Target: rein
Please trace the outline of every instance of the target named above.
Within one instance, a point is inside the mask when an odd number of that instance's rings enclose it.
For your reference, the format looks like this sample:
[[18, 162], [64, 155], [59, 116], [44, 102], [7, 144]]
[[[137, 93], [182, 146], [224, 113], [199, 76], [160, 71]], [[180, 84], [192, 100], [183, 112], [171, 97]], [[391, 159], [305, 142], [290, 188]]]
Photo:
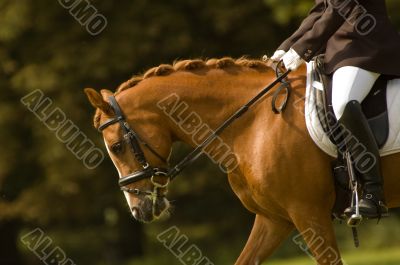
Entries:
[[199, 145], [176, 165], [173, 169], [169, 171], [168, 175], [172, 181], [185, 167], [186, 167], [197, 159], [203, 152], [203, 148], [213, 140], [220, 134], [235, 120], [239, 118], [253, 105], [263, 96], [273, 88], [277, 84], [282, 81], [287, 77], [291, 70], [289, 70], [279, 76], [269, 85], [261, 91], [232, 115], [226, 120], [210, 135]]
[[[112, 124], [119, 123], [124, 134], [123, 136], [129, 145], [132, 152], [135, 158], [140, 164], [142, 169], [126, 176], [120, 178], [118, 182], [121, 190], [139, 196], [147, 196], [151, 198], [154, 204], [156, 199], [165, 196], [160, 194], [159, 190], [167, 187], [170, 182], [190, 164], [200, 157], [204, 150], [203, 149], [220, 134], [234, 121], [243, 115], [253, 105], [276, 85], [281, 82], [283, 84], [275, 91], [273, 98], [272, 105], [274, 113], [281, 113], [285, 107], [289, 96], [290, 89], [290, 85], [285, 79], [291, 71], [280, 73], [277, 65], [276, 70], [277, 78], [239, 109], [225, 121], [210, 135], [199, 145], [171, 169], [155, 167], [151, 166], [147, 161], [140, 145], [141, 144], [162, 161], [168, 165], [168, 161], [159, 154], [147, 143], [131, 128], [126, 120], [120, 107], [114, 96], [109, 96], [109, 102], [116, 116], [108, 120], [101, 124], [98, 129], [100, 132]], [[126, 186], [144, 179], [150, 179], [154, 187], [153, 191], [144, 191], [137, 189], [131, 189]], [[278, 95], [284, 88], [286, 91], [286, 99], [279, 108], [275, 108], [275, 102]], [[156, 176], [163, 176], [167, 178], [167, 182], [164, 184], [157, 183], [154, 178]]]

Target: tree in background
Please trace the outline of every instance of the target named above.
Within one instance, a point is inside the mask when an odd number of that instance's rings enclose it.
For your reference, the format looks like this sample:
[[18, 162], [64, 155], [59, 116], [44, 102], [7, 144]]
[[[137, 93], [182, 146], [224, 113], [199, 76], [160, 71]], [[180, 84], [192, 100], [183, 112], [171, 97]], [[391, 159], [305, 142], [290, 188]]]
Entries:
[[[148, 253], [155, 234], [171, 225], [177, 225], [192, 235], [195, 240], [213, 255], [227, 242], [233, 242], [229, 255], [237, 255], [250, 229], [252, 218], [242, 207], [230, 190], [223, 175], [211, 164], [203, 160], [188, 170], [172, 186], [171, 196], [175, 198], [175, 212], [170, 220], [144, 227], [132, 220], [116, 183], [117, 174], [108, 158], [94, 170], [87, 169], [46, 126], [20, 102], [21, 98], [38, 88], [58, 107], [99, 147], [103, 148], [101, 137], [91, 126], [93, 112], [82, 92], [83, 87], [108, 88], [112, 90], [133, 74], [145, 71], [149, 67], [183, 58], [241, 56], [261, 57], [265, 53], [271, 54], [281, 41], [295, 29], [312, 5], [312, 1], [284, 0], [260, 0], [243, 2], [230, 0], [199, 0], [177, 1], [147, 0], [89, 1], [107, 20], [107, 27], [99, 35], [91, 36], [58, 1], [0, 0], [0, 121], [0, 137], [2, 144], [0, 155], [0, 264], [38, 264], [38, 259], [27, 251], [20, 243], [20, 236], [36, 227], [42, 228], [79, 264], [119, 264], [126, 259]], [[400, 28], [399, 1], [391, 0], [389, 4], [395, 21]], [[174, 156], [179, 157], [186, 148], [179, 148]], [[201, 214], [206, 207], [207, 215]]]

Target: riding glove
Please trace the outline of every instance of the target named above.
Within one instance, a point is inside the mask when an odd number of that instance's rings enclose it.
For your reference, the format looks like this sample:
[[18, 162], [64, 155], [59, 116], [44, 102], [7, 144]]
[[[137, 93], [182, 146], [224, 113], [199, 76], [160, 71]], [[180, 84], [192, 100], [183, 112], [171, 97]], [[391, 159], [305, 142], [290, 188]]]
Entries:
[[285, 54], [286, 52], [283, 50], [279, 50], [275, 51], [275, 52], [271, 58], [274, 61], [280, 61]]
[[282, 58], [284, 64], [286, 69], [288, 70], [292, 70], [292, 71], [296, 70], [299, 66], [305, 62], [298, 54], [295, 50], [291, 48]]

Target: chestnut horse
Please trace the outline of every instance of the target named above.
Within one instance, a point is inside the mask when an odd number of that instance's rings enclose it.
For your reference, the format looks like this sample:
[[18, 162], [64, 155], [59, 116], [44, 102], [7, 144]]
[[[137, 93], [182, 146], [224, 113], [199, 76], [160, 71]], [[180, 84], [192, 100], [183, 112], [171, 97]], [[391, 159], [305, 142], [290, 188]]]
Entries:
[[[222, 133], [220, 138], [235, 155], [235, 167], [229, 170], [228, 177], [230, 185], [245, 207], [256, 215], [253, 228], [246, 244], [236, 264], [245, 265], [261, 264], [286, 239], [293, 229], [297, 229], [304, 239], [318, 264], [342, 264], [336, 241], [331, 218], [331, 212], [335, 197], [334, 185], [330, 167], [331, 158], [320, 150], [313, 142], [307, 132], [304, 115], [297, 105], [304, 107], [305, 85], [305, 67], [288, 75], [293, 90], [286, 110], [279, 116], [270, 111], [272, 96], [268, 94], [232, 124]], [[270, 66], [271, 62], [264, 62], [255, 60], [222, 58], [205, 61], [199, 60], [189, 60], [177, 62], [173, 65], [161, 65], [150, 70], [143, 76], [135, 77], [122, 84], [114, 95], [130, 126], [166, 160], [169, 156], [173, 142], [182, 141], [194, 147], [198, 144], [192, 135], [185, 129], [193, 127], [193, 120], [186, 117], [184, 113], [196, 113], [209, 128], [217, 128], [223, 121], [276, 78]], [[107, 150], [121, 177], [132, 173], [140, 169], [140, 165], [128, 148], [122, 137], [120, 123], [115, 123], [102, 130]], [[135, 218], [141, 221], [151, 221], [167, 210], [169, 204], [163, 195], [154, 199], [124, 192], [129, 206]], [[400, 155], [392, 155], [382, 158], [383, 174], [385, 178], [385, 193], [388, 207], [400, 207], [400, 179], [397, 175], [400, 170]], [[89, 88], [84, 91], [92, 105], [97, 109], [94, 120], [95, 127], [114, 117], [114, 113], [107, 99], [114, 93], [103, 89], [100, 94]], [[144, 155], [151, 166], [166, 167], [164, 162], [143, 146]], [[144, 179], [128, 186], [133, 189], [148, 190], [153, 188], [153, 182], [148, 179]], [[176, 102], [168, 101], [172, 94], [176, 100], [185, 103], [182, 109]], [[165, 187], [160, 193], [165, 194], [167, 191]]]

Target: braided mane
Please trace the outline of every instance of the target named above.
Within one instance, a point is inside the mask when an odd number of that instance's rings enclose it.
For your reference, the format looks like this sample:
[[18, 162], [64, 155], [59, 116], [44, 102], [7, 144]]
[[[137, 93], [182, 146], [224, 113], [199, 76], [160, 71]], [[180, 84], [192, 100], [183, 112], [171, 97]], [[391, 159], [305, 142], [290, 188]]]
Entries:
[[271, 69], [272, 64], [271, 60], [264, 61], [244, 58], [234, 59], [229, 57], [225, 57], [220, 59], [212, 59], [204, 60], [200, 59], [188, 60], [182, 60], [174, 62], [172, 65], [167, 64], [163, 64], [157, 67], [152, 68], [146, 71], [144, 75], [134, 76], [130, 79], [120, 85], [117, 90], [116, 94], [121, 92], [127, 89], [135, 86], [143, 80], [151, 77], [158, 76], [166, 76], [171, 74], [175, 72], [184, 71], [194, 71], [204, 69], [226, 69], [230, 67], [236, 67], [234, 66], [245, 67], [261, 71], [264, 70]]
[[[252, 69], [258, 71], [273, 71], [273, 63], [271, 60], [261, 61], [263, 60], [248, 59], [244, 57], [238, 59], [234, 59], [229, 57], [225, 57], [220, 59], [212, 59], [204, 60], [200, 59], [175, 61], [172, 65], [167, 64], [163, 64], [157, 67], [152, 68], [147, 71], [142, 75], [138, 76], [134, 76], [120, 85], [116, 90], [115, 95], [125, 90], [133, 87], [140, 83], [143, 80], [156, 76], [166, 76], [176, 72], [183, 71], [209, 70], [216, 69], [228, 69], [234, 67], [244, 67], [248, 69]], [[94, 117], [94, 124], [95, 128], [98, 128], [102, 112], [98, 108]]]

